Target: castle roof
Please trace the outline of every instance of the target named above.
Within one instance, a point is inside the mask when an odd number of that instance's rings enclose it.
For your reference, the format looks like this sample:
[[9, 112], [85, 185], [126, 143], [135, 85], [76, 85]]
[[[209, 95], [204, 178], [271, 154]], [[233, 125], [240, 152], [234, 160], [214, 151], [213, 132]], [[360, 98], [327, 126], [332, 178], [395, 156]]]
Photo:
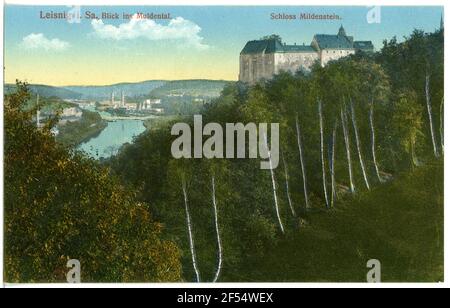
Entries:
[[372, 51], [374, 50], [374, 46], [372, 42], [373, 41], [355, 41], [354, 44], [354, 48], [358, 50], [367, 51]]
[[280, 53], [311, 52], [315, 52], [314, 48], [310, 46], [300, 45], [288, 45], [282, 44], [279, 40], [275, 39], [269, 39], [267, 40], [256, 40], [247, 42], [244, 48], [241, 52], [241, 54], [256, 54], [264, 52], [265, 53]]
[[373, 51], [374, 47], [371, 41], [354, 41], [353, 36], [347, 36], [344, 27], [341, 26], [337, 35], [317, 34], [314, 37], [313, 42], [310, 46], [300, 45], [287, 45], [282, 43], [280, 39], [272, 38], [251, 41], [247, 42], [240, 54], [257, 54], [264, 53], [268, 54], [273, 53], [309, 53], [316, 52], [316, 49], [320, 50], [329, 49], [355, 49], [363, 51]]
[[256, 40], [247, 42], [247, 43], [241, 53], [242, 54], [252, 54], [265, 52], [266, 53], [273, 53], [278, 52], [283, 50], [283, 46], [279, 40], [273, 39], [269, 39], [271, 40]]
[[285, 45], [283, 46], [284, 52], [315, 52], [315, 50], [312, 46], [302, 45]]
[[318, 34], [314, 36], [314, 40], [316, 41], [319, 48], [320, 49], [353, 49], [353, 42], [352, 42], [350, 37], [345, 36], [341, 35], [334, 35]]

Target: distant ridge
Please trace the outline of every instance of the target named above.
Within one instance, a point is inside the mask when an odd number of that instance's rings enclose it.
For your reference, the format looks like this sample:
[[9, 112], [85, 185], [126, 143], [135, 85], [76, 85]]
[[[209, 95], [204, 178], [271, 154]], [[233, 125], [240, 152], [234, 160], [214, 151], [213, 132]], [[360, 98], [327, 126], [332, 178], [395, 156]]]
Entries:
[[[82, 98], [82, 94], [71, 90], [59, 87], [49, 86], [48, 85], [30, 84], [29, 87], [31, 91], [38, 94], [43, 97], [58, 97], [62, 99], [78, 99]], [[4, 89], [5, 94], [13, 92], [16, 88], [16, 84], [5, 84]]]
[[[183, 94], [193, 96], [205, 96], [210, 97], [219, 96], [224, 86], [232, 81], [219, 80], [197, 79], [191, 79], [189, 80], [175, 80], [171, 81], [163, 80], [150, 80], [139, 82], [126, 82], [109, 85], [81, 86], [53, 86], [34, 84], [29, 85], [31, 91], [45, 97], [55, 96], [64, 99], [80, 99], [103, 100], [111, 98], [111, 92], [115, 92], [117, 98], [119, 98], [122, 90], [127, 97], [149, 96], [164, 96], [172, 94]], [[6, 94], [15, 89], [15, 84], [6, 84], [4, 88]]]
[[122, 90], [126, 96], [138, 96], [147, 95], [154, 89], [164, 85], [167, 81], [157, 80], [148, 80], [150, 81], [145, 81], [134, 83], [129, 82], [125, 83], [120, 83], [111, 85], [97, 86], [65, 86], [61, 88], [75, 92], [80, 93], [84, 99], [107, 99], [111, 97], [111, 93], [115, 92], [117, 97], [119, 97]]

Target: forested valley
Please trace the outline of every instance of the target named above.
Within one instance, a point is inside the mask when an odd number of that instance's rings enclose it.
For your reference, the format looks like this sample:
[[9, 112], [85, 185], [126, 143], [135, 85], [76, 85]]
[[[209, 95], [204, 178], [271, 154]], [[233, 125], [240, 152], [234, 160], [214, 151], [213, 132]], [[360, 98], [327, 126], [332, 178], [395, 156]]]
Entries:
[[171, 126], [177, 122], [192, 123], [193, 117], [184, 117], [156, 124], [109, 160], [99, 163], [72, 149], [57, 144], [49, 133], [53, 123], [38, 131], [32, 123], [33, 110], [22, 110], [29, 96], [26, 85], [19, 83], [17, 91], [5, 97], [5, 270], [7, 280], [12, 282], [63, 281], [67, 258], [77, 258], [83, 263], [83, 281], [183, 281], [187, 282], [274, 281], [366, 281], [367, 260], [378, 259], [383, 265], [383, 281], [442, 281], [443, 271], [444, 46], [443, 30], [428, 34], [417, 30], [400, 42], [395, 38], [385, 42], [381, 50], [373, 54], [361, 53], [332, 62], [325, 66], [315, 65], [311, 72], [281, 73], [269, 80], [250, 86], [238, 82], [226, 85], [220, 97], [202, 108], [203, 121], [221, 123], [280, 123], [280, 165], [275, 171], [261, 170], [257, 159], [174, 159], [171, 154]]

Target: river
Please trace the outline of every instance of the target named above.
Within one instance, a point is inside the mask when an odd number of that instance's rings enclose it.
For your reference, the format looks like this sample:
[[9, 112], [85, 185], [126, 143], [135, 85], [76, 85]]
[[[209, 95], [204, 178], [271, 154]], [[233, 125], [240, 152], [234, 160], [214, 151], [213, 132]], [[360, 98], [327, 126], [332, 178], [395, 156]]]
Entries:
[[133, 143], [133, 138], [143, 133], [146, 129], [146, 128], [142, 119], [130, 119], [118, 118], [113, 121], [110, 120], [114, 118], [109, 114], [105, 112], [99, 112], [102, 118], [109, 120], [106, 128], [101, 131], [99, 135], [79, 145], [78, 149], [87, 153], [91, 157], [97, 159], [104, 158], [108, 158], [117, 154], [121, 146], [127, 143]]

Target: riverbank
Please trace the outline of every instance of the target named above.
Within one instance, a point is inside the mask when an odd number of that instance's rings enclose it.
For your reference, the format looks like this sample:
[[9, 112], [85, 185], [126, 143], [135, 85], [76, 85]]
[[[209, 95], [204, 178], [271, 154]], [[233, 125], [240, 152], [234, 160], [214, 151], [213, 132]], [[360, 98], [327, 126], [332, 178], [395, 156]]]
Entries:
[[146, 131], [146, 129], [142, 120], [125, 119], [123, 120], [119, 120], [107, 122], [107, 126], [98, 135], [93, 138], [91, 138], [87, 141], [80, 144], [77, 149], [82, 151], [94, 159], [108, 158], [117, 154], [121, 147], [126, 144], [134, 142], [134, 138]]
[[126, 120], [136, 120], [145, 121], [151, 119], [158, 118], [158, 116], [151, 115], [147, 116], [121, 116], [105, 115], [103, 112], [102, 115], [102, 119], [106, 120], [107, 121]]
[[87, 110], [83, 110], [83, 114], [81, 119], [76, 122], [69, 122], [63, 125], [58, 125], [59, 133], [55, 140], [64, 145], [75, 147], [97, 136], [108, 126], [107, 121], [103, 119], [98, 113], [89, 111]]

